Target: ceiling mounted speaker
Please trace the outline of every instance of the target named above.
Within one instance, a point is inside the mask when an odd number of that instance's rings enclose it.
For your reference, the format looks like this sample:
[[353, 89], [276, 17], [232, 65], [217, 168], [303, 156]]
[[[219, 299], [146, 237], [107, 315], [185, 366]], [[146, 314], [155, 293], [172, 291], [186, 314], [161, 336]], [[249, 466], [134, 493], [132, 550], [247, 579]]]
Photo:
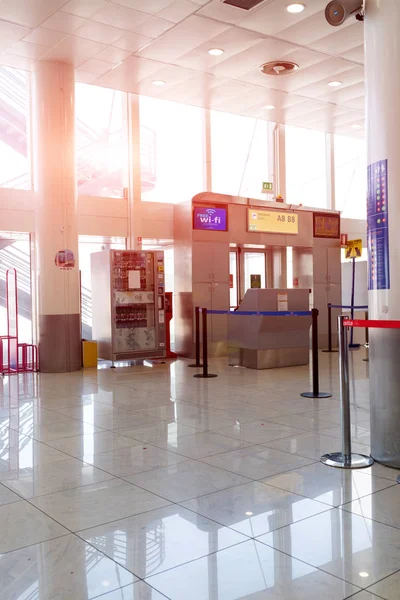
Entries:
[[223, 0], [223, 3], [231, 6], [245, 10], [249, 10], [257, 6], [263, 2], [265, 1], [263, 0]]
[[261, 65], [260, 70], [263, 74], [271, 76], [285, 76], [294, 73], [299, 70], [299, 66], [295, 63], [286, 61], [273, 61]]
[[363, 0], [331, 0], [327, 5], [325, 11], [325, 16], [328, 23], [333, 26], [339, 26], [343, 24], [349, 16], [363, 9]]

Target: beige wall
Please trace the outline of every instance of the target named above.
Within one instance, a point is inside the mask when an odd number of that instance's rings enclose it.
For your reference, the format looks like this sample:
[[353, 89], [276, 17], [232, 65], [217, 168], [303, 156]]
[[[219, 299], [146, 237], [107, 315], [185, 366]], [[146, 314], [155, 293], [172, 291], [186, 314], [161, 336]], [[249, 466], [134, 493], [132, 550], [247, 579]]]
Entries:
[[[120, 198], [108, 198], [89, 196], [80, 196], [78, 200], [78, 228], [79, 234], [87, 235], [128, 237], [128, 200]], [[35, 233], [35, 203], [36, 197], [35, 192], [29, 191], [0, 188], [0, 231], [13, 231]], [[149, 238], [173, 239], [173, 205], [160, 203], [142, 203], [142, 238]]]

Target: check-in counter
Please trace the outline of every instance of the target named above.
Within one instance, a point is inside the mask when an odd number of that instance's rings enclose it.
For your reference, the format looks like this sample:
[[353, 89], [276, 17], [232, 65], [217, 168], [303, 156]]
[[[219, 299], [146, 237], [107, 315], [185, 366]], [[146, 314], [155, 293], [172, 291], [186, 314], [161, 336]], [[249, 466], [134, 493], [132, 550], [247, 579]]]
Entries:
[[[290, 366], [307, 365], [309, 361], [309, 335], [311, 323], [311, 316], [279, 316], [245, 315], [236, 314], [228, 316], [228, 339], [230, 359], [231, 364], [256, 369], [264, 369]], [[237, 312], [305, 312], [309, 311], [309, 291], [302, 289], [248, 289], [239, 307]]]

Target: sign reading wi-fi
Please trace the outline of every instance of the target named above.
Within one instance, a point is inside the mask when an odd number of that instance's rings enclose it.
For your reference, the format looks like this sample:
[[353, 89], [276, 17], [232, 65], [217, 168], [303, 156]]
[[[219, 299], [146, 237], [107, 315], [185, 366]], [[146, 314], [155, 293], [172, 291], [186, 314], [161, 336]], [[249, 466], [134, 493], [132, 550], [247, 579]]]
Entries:
[[193, 209], [193, 228], [196, 230], [227, 231], [227, 207], [201, 207], [195, 206]]

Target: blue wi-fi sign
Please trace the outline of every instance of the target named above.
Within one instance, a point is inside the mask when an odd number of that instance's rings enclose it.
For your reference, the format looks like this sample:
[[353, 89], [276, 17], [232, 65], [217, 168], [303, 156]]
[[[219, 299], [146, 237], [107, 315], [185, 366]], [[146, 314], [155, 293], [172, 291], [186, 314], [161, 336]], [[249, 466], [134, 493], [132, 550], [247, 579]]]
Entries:
[[193, 216], [193, 225], [195, 230], [202, 230], [223, 231], [227, 231], [227, 208], [216, 208], [198, 207], [194, 207]]

